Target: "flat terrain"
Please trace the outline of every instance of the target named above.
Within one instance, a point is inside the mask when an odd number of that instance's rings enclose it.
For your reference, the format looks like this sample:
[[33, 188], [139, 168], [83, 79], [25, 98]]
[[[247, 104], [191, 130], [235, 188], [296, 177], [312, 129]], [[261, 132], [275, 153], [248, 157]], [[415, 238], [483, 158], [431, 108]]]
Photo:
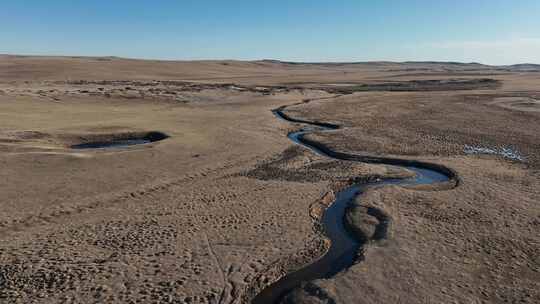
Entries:
[[[355, 201], [347, 219], [351, 225], [364, 226], [361, 207], [377, 206], [393, 218], [389, 240], [366, 245], [356, 265], [330, 279], [311, 282], [293, 292], [288, 301], [302, 303], [540, 303], [540, 109], [540, 67], [533, 65], [494, 67], [477, 64], [380, 62], [332, 64], [308, 64], [271, 61], [210, 61], [176, 62], [108, 58], [0, 56], [0, 257], [0, 303], [247, 303], [264, 286], [323, 255], [328, 245], [318, 226], [318, 213], [339, 186], [359, 177], [395, 175], [399, 168], [326, 159], [288, 141], [286, 134], [301, 127], [275, 118], [271, 110], [283, 105], [294, 105], [285, 111], [294, 118], [340, 124], [342, 129], [308, 136], [312, 139], [338, 151], [430, 161], [454, 169], [460, 177], [459, 186], [451, 190], [425, 191], [394, 186], [370, 190]], [[112, 149], [71, 149], [73, 145], [142, 137], [161, 131], [170, 138], [148, 144]]]

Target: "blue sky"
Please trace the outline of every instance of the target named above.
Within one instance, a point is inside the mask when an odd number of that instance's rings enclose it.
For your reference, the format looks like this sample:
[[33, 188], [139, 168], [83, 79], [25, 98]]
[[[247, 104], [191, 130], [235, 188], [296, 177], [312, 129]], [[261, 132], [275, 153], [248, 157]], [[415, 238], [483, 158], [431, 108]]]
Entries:
[[441, 60], [506, 64], [527, 62], [540, 63], [540, 0], [477, 0], [433, 1], [416, 0], [400, 1], [357, 1], [278, 0], [200, 1], [78, 0], [16, 0], [4, 0], [0, 7], [0, 53], [22, 54], [112, 56], [165, 59], [276, 59], [298, 61]]

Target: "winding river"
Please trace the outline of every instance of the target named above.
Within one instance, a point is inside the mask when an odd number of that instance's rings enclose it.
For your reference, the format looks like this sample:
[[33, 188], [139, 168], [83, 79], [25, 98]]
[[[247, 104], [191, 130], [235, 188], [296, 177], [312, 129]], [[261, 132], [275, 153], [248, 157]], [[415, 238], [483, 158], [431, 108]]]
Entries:
[[[322, 258], [294, 272], [288, 274], [264, 289], [252, 300], [253, 304], [277, 304], [290, 292], [304, 282], [328, 278], [348, 268], [358, 261], [358, 254], [365, 243], [386, 239], [391, 219], [384, 211], [373, 208], [368, 208], [368, 214], [377, 218], [379, 223], [375, 229], [374, 235], [369, 240], [354, 234], [345, 226], [345, 215], [351, 201], [365, 191], [368, 187], [390, 185], [414, 186], [421, 185], [438, 185], [437, 189], [448, 189], [456, 187], [459, 183], [459, 179], [455, 171], [442, 165], [414, 160], [369, 156], [335, 151], [317, 142], [305, 138], [306, 134], [317, 132], [340, 129], [339, 125], [323, 122], [309, 121], [291, 117], [283, 111], [289, 106], [282, 106], [272, 111], [275, 116], [286, 121], [306, 125], [303, 129], [288, 134], [288, 138], [295, 143], [305, 147], [318, 154], [333, 159], [378, 164], [391, 165], [407, 169], [415, 173], [415, 177], [403, 179], [378, 179], [374, 181], [360, 184], [354, 184], [336, 194], [336, 199], [325, 212], [322, 218], [322, 225], [325, 235], [331, 242], [330, 247]], [[291, 105], [293, 106], [308, 102], [311, 100]]]

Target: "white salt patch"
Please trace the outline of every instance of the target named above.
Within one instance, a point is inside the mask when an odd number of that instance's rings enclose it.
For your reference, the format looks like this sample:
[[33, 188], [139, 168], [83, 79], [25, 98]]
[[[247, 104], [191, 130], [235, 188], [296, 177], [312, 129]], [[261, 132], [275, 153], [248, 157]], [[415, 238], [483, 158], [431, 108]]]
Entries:
[[510, 148], [505, 147], [500, 149], [494, 148], [483, 147], [475, 146], [465, 145], [464, 149], [464, 153], [469, 154], [484, 154], [499, 155], [505, 158], [514, 160], [523, 161], [524, 159], [523, 155], [522, 157], [519, 152]]
[[228, 87], [232, 90], [242, 91], [246, 91], [246, 89], [244, 88], [232, 85]]

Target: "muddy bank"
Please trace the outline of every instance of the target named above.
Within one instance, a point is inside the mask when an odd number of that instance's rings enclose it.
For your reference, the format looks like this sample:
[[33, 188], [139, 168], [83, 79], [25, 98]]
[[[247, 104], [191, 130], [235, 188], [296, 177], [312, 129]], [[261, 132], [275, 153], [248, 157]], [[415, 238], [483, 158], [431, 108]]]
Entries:
[[155, 131], [150, 132], [134, 132], [130, 133], [108, 134], [88, 135], [80, 137], [75, 137], [79, 143], [73, 143], [73, 138], [70, 147], [72, 149], [93, 149], [116, 148], [120, 148], [132, 146], [142, 145], [161, 141], [171, 137], [163, 132]]

